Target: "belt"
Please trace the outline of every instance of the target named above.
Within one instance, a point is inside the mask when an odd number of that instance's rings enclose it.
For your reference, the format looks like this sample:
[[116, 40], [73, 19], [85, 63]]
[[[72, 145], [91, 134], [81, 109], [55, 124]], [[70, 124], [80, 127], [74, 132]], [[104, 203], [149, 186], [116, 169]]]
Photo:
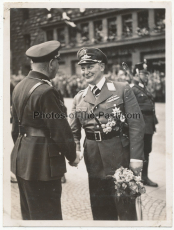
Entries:
[[30, 127], [19, 126], [19, 136], [26, 136], [24, 137], [29, 136], [34, 136], [45, 137], [49, 135], [46, 135], [45, 131], [41, 129]]
[[111, 139], [113, 137], [117, 137], [115, 136], [119, 137], [120, 136], [120, 132], [118, 131], [112, 131], [107, 134], [103, 133], [102, 133], [99, 131], [95, 131], [94, 133], [86, 132], [86, 138], [90, 140], [100, 141], [105, 140]]
[[147, 115], [154, 115], [154, 111], [142, 111], [141, 110], [142, 114]]

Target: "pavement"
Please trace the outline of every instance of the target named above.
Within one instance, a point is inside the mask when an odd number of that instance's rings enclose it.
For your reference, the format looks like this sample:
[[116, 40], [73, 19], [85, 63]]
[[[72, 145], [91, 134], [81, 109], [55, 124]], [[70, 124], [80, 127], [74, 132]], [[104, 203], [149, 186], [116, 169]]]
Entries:
[[[141, 196], [142, 204], [143, 216], [143, 220], [166, 220], [166, 178], [165, 174], [166, 170], [165, 137], [165, 104], [161, 103], [156, 103], [156, 112], [159, 123], [157, 126], [157, 131], [154, 135], [153, 140], [153, 150], [150, 155], [149, 176], [150, 179], [160, 185], [156, 188], [146, 186], [146, 193]], [[62, 206], [63, 220], [92, 220], [92, 216], [89, 199], [88, 180], [86, 169], [83, 159], [79, 164], [78, 168], [72, 167], [67, 163], [66, 183], [62, 184], [62, 196], [61, 200]], [[11, 215], [12, 219], [21, 219], [20, 204], [18, 186], [17, 184], [11, 183]], [[72, 104], [72, 99], [65, 99], [65, 103], [68, 109], [69, 114]], [[84, 134], [82, 131], [82, 135], [84, 139]]]

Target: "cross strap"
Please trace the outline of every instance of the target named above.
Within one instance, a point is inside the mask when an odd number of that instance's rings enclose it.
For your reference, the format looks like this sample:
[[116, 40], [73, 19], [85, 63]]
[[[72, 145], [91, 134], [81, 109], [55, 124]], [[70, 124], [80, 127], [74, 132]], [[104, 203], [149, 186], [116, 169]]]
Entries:
[[19, 127], [21, 125], [22, 121], [22, 119], [25, 107], [27, 103], [27, 102], [31, 95], [37, 87], [38, 87], [43, 84], [45, 83], [43, 82], [39, 82], [33, 86], [30, 90], [27, 95], [24, 99], [21, 109], [21, 114], [19, 110], [19, 117], [18, 119], [19, 123]]

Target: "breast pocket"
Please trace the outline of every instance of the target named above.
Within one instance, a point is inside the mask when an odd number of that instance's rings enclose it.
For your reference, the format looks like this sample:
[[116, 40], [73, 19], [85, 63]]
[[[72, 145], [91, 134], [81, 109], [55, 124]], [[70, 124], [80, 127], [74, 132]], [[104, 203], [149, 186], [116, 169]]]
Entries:
[[110, 102], [106, 102], [105, 109], [106, 107], [107, 112], [113, 111], [111, 110], [116, 107], [118, 108], [121, 108], [123, 104], [123, 100], [121, 99], [118, 100]]
[[139, 102], [145, 102], [147, 97], [144, 93], [139, 93], [137, 96], [138, 103]]
[[76, 110], [76, 117], [82, 122], [84, 122], [86, 120], [88, 112], [88, 108], [86, 107], [77, 107]]

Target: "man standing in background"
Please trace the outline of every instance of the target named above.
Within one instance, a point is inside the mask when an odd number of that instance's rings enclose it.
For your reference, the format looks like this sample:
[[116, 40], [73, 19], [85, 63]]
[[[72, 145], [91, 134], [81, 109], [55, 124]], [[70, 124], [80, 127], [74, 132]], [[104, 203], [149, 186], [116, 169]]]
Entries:
[[144, 158], [142, 176], [143, 184], [146, 185], [154, 187], [158, 187], [158, 184], [151, 181], [148, 176], [149, 156], [149, 155], [152, 150], [152, 139], [153, 135], [156, 130], [155, 125], [158, 124], [158, 121], [155, 114], [155, 108], [154, 99], [150, 92], [146, 88], [148, 81], [149, 72], [147, 70], [147, 66], [146, 61], [142, 62], [135, 65], [133, 83], [129, 85], [131, 86], [136, 97], [142, 113], [144, 118], [145, 124], [144, 146]]

